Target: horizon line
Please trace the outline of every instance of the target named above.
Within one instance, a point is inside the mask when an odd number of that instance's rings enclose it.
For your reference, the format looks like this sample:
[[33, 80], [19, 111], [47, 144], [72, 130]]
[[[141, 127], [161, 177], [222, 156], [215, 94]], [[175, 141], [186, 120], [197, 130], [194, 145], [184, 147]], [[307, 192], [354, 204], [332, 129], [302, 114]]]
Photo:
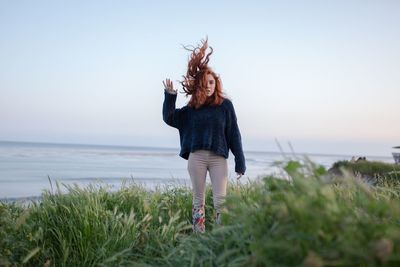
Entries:
[[[124, 145], [105, 144], [73, 143], [75, 142], [70, 143], [66, 142], [57, 142], [35, 141], [26, 141], [4, 140], [0, 140], [0, 143], [11, 143], [34, 144], [52, 145], [71, 146], [78, 146], [101, 147], [105, 147], [112, 148], [110, 147], [119, 148], [144, 148], [157, 149], [180, 150], [180, 147], [173, 147], [151, 146]], [[255, 153], [265, 153], [280, 154], [286, 157], [290, 155], [293, 156], [305, 155], [316, 156], [343, 156], [351, 158], [355, 155], [332, 153], [334, 154], [324, 153], [297, 152], [289, 151], [291, 152], [279, 151], [253, 150], [244, 150], [244, 152]], [[363, 156], [370, 157], [374, 157], [383, 158], [387, 157], [390, 158], [390, 156], [368, 155]]]

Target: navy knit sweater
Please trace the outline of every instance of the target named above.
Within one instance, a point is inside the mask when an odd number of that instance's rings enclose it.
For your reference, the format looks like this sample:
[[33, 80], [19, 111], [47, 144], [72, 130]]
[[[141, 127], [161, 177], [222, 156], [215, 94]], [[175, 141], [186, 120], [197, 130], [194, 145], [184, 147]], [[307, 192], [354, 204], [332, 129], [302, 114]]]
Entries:
[[187, 160], [190, 153], [200, 149], [209, 150], [228, 159], [230, 149], [235, 157], [235, 172], [244, 174], [246, 169], [244, 153], [242, 148], [241, 137], [234, 108], [232, 102], [226, 98], [220, 106], [215, 106], [205, 105], [197, 109], [192, 108], [187, 105], [177, 110], [175, 106], [177, 95], [171, 94], [164, 90], [165, 97], [163, 105], [163, 120], [169, 125], [179, 130], [181, 147], [180, 156]]

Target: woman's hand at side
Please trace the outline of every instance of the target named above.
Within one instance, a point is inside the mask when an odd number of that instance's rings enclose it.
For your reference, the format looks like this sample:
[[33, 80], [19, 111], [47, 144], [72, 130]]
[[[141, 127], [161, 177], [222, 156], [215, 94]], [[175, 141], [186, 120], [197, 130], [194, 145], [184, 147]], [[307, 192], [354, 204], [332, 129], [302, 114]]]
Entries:
[[173, 87], [173, 82], [168, 78], [164, 81], [163, 82], [164, 88], [167, 92], [171, 94], [175, 94], [175, 95], [177, 94], [177, 90], [174, 90]]
[[238, 180], [244, 175], [241, 173], [236, 173], [237, 177], [235, 178]]

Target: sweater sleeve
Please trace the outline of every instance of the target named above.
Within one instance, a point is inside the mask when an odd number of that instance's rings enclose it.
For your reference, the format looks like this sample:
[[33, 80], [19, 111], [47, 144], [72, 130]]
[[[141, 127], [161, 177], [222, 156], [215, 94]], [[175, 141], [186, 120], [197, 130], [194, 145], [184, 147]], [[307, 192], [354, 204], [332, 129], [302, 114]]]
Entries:
[[182, 110], [180, 109], [176, 109], [175, 107], [177, 96], [176, 94], [171, 94], [164, 90], [165, 99], [164, 99], [162, 112], [163, 114], [163, 119], [165, 123], [172, 127], [179, 129], [180, 125], [181, 125], [182, 115]]
[[240, 131], [237, 123], [237, 119], [235, 111], [232, 103], [229, 100], [229, 108], [227, 128], [228, 142], [229, 148], [232, 152], [235, 157], [235, 172], [244, 174], [246, 170], [245, 159], [243, 151]]

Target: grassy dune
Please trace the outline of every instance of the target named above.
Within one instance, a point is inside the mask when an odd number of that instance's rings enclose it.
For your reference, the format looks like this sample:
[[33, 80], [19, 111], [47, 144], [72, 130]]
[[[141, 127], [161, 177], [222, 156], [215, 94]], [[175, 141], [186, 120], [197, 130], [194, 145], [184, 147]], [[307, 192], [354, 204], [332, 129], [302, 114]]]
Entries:
[[331, 173], [342, 175], [346, 171], [350, 173], [355, 176], [360, 176], [365, 178], [375, 184], [389, 186], [398, 184], [400, 180], [400, 165], [387, 163], [376, 161], [369, 161], [364, 160], [357, 162], [345, 161], [341, 161], [335, 162], [330, 170]]
[[211, 188], [206, 189], [206, 216], [207, 234], [191, 234], [191, 192], [189, 187], [163, 187], [151, 192], [136, 184], [127, 185], [117, 192], [110, 192], [105, 186], [93, 185], [85, 190], [70, 186], [67, 194], [44, 192], [41, 201], [24, 208], [16, 203], [0, 203], [0, 266], [310, 266], [400, 266], [400, 183], [369, 185], [349, 174], [332, 179], [324, 169], [311, 163], [289, 162], [283, 167], [290, 179], [285, 180], [268, 177], [243, 185], [229, 184], [225, 213], [222, 218], [223, 226], [214, 225]]

